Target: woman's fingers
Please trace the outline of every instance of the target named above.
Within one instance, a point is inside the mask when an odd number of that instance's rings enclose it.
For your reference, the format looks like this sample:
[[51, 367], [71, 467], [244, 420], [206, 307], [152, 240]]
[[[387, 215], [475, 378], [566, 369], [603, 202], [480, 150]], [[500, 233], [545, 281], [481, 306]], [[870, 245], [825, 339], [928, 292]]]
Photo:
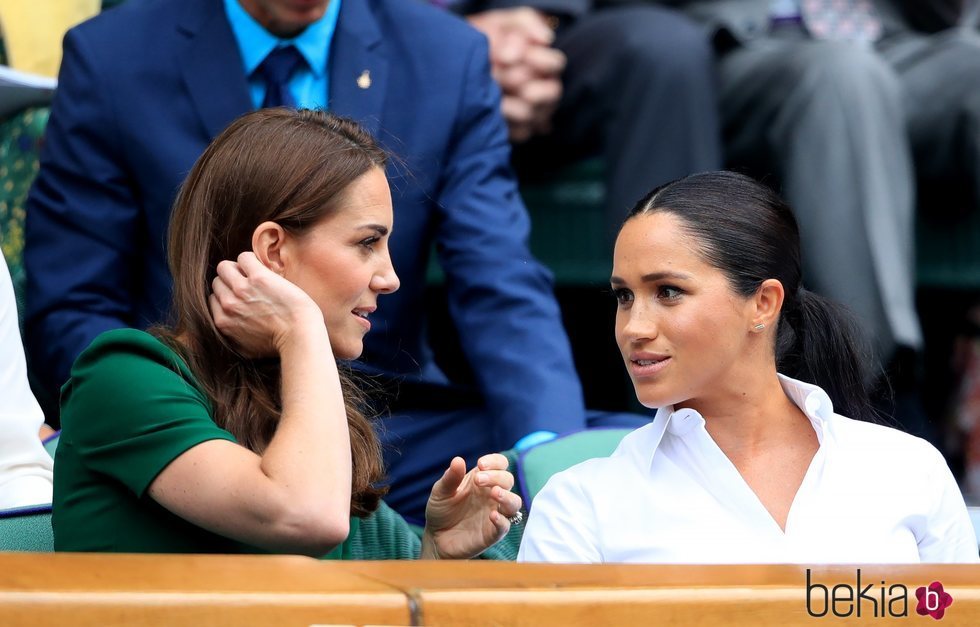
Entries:
[[499, 453], [493, 453], [482, 456], [478, 459], [477, 466], [480, 470], [506, 470], [508, 467], [508, 462], [507, 457]]
[[208, 296], [209, 308], [216, 327], [220, 330], [224, 329], [227, 322], [227, 316], [217, 296], [213, 293]]
[[245, 276], [240, 266], [237, 262], [229, 260], [221, 260], [216, 267], [216, 272], [217, 276], [221, 277], [227, 282], [231, 282], [237, 279]]
[[505, 470], [481, 470], [477, 472], [475, 479], [477, 485], [481, 487], [487, 487], [500, 486], [509, 491], [514, 485], [514, 476], [509, 472]]
[[510, 520], [520, 511], [523, 504], [520, 496], [512, 492], [506, 491], [499, 487], [494, 488], [493, 496], [498, 503], [497, 507], [490, 512], [490, 520], [496, 531], [496, 541], [502, 539], [510, 530], [512, 525]]
[[460, 457], [454, 457], [444, 474], [433, 486], [431, 493], [432, 497], [445, 498], [450, 498], [455, 495], [456, 491], [466, 475], [466, 465], [464, 460]]
[[[212, 284], [213, 291], [217, 282], [221, 282], [237, 298], [242, 298], [248, 288], [249, 281], [242, 273], [240, 265], [235, 262], [227, 260], [222, 260], [216, 267], [216, 276]], [[227, 302], [225, 298], [222, 302]]]
[[498, 511], [509, 518], [515, 515], [521, 508], [523, 503], [521, 497], [513, 492], [505, 491], [500, 488], [495, 488], [494, 498], [498, 501]]
[[267, 269], [261, 262], [255, 254], [255, 252], [247, 251], [239, 254], [237, 262], [240, 271], [245, 277], [253, 276]]
[[228, 306], [234, 297], [234, 293], [222, 277], [216, 276], [212, 282], [212, 294], [217, 297], [218, 301], [224, 306]]

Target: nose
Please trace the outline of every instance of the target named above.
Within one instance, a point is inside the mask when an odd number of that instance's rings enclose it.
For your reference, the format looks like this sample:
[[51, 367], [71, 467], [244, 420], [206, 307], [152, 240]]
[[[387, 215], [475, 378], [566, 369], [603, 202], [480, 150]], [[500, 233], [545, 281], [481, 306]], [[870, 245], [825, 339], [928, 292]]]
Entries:
[[371, 289], [376, 292], [382, 294], [389, 294], [395, 292], [400, 286], [400, 281], [389, 259], [380, 270], [373, 275], [371, 283]]
[[620, 309], [617, 313], [617, 340], [620, 345], [641, 343], [656, 338], [659, 332], [657, 322], [651, 311], [635, 302], [632, 307], [626, 310]]

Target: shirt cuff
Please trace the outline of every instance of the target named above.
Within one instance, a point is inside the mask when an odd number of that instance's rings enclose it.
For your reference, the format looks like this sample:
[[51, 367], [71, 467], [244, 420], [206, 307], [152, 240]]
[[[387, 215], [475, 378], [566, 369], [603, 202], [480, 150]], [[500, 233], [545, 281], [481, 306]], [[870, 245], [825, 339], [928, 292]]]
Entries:
[[540, 430], [533, 432], [522, 437], [515, 443], [513, 448], [519, 452], [521, 452], [539, 444], [552, 440], [557, 436], [557, 433], [549, 431]]

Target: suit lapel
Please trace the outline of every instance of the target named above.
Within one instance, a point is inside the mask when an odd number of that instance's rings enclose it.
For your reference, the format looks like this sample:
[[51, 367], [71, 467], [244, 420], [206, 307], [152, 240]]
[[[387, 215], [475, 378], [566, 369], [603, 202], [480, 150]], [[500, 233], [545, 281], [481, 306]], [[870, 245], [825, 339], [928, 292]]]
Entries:
[[177, 28], [186, 39], [186, 45], [178, 56], [180, 70], [191, 99], [210, 137], [216, 136], [234, 119], [253, 108], [237, 42], [227, 20], [220, 0], [193, 0], [185, 4], [188, 9]]
[[330, 56], [330, 90], [329, 107], [331, 112], [358, 120], [373, 135], [377, 136], [387, 90], [388, 66], [383, 39], [377, 23], [365, 0], [344, 0], [342, 6]]

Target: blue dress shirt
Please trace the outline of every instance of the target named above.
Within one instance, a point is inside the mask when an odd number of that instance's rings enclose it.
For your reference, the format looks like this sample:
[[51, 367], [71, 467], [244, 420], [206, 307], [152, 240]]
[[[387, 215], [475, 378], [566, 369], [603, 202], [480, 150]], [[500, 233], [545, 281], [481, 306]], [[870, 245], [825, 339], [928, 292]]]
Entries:
[[243, 59], [245, 72], [249, 79], [250, 96], [255, 108], [259, 108], [264, 99], [266, 87], [261, 77], [251, 75], [254, 71], [274, 48], [293, 44], [307, 61], [307, 66], [297, 70], [289, 82], [289, 89], [299, 108], [328, 108], [329, 78], [327, 70], [331, 43], [336, 28], [342, 0], [331, 0], [323, 17], [312, 23], [296, 37], [289, 39], [281, 39], [270, 33], [241, 6], [238, 0], [224, 0], [225, 11]]

